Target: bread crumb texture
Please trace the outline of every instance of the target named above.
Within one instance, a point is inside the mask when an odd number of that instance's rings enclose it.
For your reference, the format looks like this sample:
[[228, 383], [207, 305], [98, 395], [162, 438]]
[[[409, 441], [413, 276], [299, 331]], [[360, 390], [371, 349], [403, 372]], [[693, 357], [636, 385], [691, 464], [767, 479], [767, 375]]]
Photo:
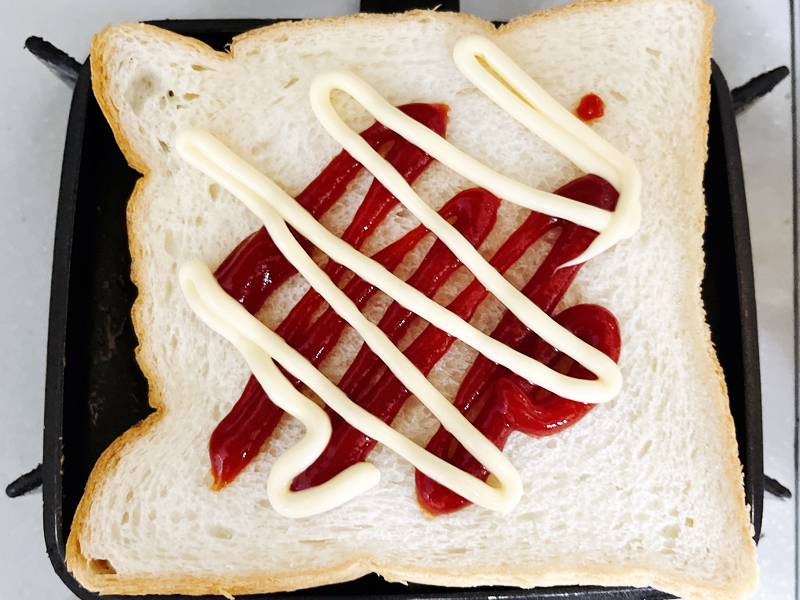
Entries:
[[[85, 586], [105, 593], [244, 593], [295, 589], [347, 580], [375, 571], [390, 580], [461, 586], [582, 584], [652, 586], [688, 598], [742, 598], [756, 591], [757, 570], [737, 451], [723, 380], [711, 346], [701, 301], [703, 193], [712, 9], [696, 0], [621, 0], [581, 3], [518, 19], [499, 29], [474, 17], [421, 11], [398, 16], [358, 16], [278, 24], [239, 36], [226, 55], [174, 34], [136, 23], [109, 28], [96, 37], [92, 51], [93, 83], [97, 97], [130, 164], [144, 173], [128, 206], [134, 279], [140, 293], [134, 308], [139, 362], [148, 379], [156, 414], [120, 438], [98, 461], [74, 520], [68, 544], [68, 566]], [[181, 263], [197, 257], [214, 267], [260, 223], [232, 195], [182, 161], [175, 150], [175, 134], [191, 126], [206, 128], [294, 196], [341, 150], [315, 119], [307, 96], [314, 76], [331, 69], [354, 71], [395, 106], [415, 101], [449, 104], [448, 140], [499, 172], [549, 192], [580, 175], [576, 167], [497, 108], [459, 73], [452, 60], [453, 45], [463, 36], [477, 33], [491, 38], [559, 102], [572, 110], [585, 93], [600, 95], [607, 111], [592, 128], [635, 161], [642, 175], [642, 225], [635, 235], [584, 266], [558, 310], [581, 302], [610, 308], [621, 324], [623, 392], [562, 433], [542, 439], [513, 434], [504, 451], [520, 472], [526, 492], [515, 511], [501, 515], [473, 506], [450, 516], [427, 518], [416, 503], [413, 468], [380, 444], [369, 458], [382, 472], [381, 484], [342, 507], [310, 519], [284, 519], [270, 507], [265, 486], [272, 462], [302, 437], [301, 425], [287, 417], [274, 437], [231, 486], [212, 493], [208, 456], [208, 436], [236, 401], [250, 373], [241, 355], [194, 316], [180, 291], [176, 274]], [[436, 209], [471, 183], [436, 163], [413, 186]], [[429, 377], [451, 399], [475, 352], [457, 342]], [[345, 229], [372, 178], [362, 173], [322, 222], [338, 235]], [[276, 292], [258, 316], [273, 329], [308, 288], [297, 276]], [[400, 413], [395, 426], [423, 445], [439, 424], [413, 398]], [[370, 255], [417, 224], [402, 207], [391, 214], [362, 250]], [[488, 258], [526, 215], [522, 209], [503, 203], [496, 227], [480, 250]], [[349, 331], [321, 367], [337, 381], [358, 350], [359, 336]], [[519, 287], [526, 281], [552, 241], [552, 235], [530, 251], [507, 275]], [[345, 95], [333, 96], [339, 113], [358, 132], [373, 119]], [[490, 332], [502, 313], [490, 298], [472, 322]], [[461, 272], [439, 294], [446, 299], [469, 279]], [[379, 295], [366, 310], [377, 321], [388, 302]], [[405, 266], [406, 276], [428, 248], [424, 243]]]

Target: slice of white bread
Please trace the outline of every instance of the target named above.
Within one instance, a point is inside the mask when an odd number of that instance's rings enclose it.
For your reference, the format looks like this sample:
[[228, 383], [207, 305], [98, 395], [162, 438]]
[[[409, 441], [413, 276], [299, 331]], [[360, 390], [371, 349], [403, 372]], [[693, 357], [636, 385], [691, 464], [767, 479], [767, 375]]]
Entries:
[[[704, 217], [702, 178], [706, 152], [712, 10], [698, 0], [622, 0], [580, 3], [514, 20], [500, 29], [470, 16], [429, 12], [390, 16], [357, 16], [277, 24], [236, 38], [227, 54], [215, 53], [201, 43], [144, 25], [121, 25], [98, 34], [91, 52], [95, 93], [131, 166], [144, 173], [128, 205], [133, 277], [140, 293], [132, 313], [140, 343], [136, 357], [148, 379], [154, 414], [117, 440], [98, 461], [74, 519], [67, 547], [68, 567], [87, 588], [105, 593], [246, 593], [295, 589], [349, 580], [373, 571], [390, 580], [457, 586], [491, 585], [544, 586], [567, 584], [650, 586], [691, 598], [741, 598], [757, 588], [757, 566], [725, 385], [711, 345], [699, 291], [704, 266], [701, 237]], [[576, 167], [497, 108], [461, 75], [451, 59], [455, 41], [475, 32], [491, 39], [566, 108], [574, 108], [585, 93], [597, 93], [606, 103], [606, 114], [593, 129], [632, 159], [642, 175], [642, 224], [634, 236], [584, 265], [560, 307], [592, 302], [608, 308], [621, 323], [623, 392], [562, 433], [540, 439], [513, 433], [504, 451], [523, 477], [525, 493], [516, 510], [504, 515], [473, 506], [448, 516], [427, 517], [416, 502], [413, 467], [379, 444], [369, 457], [383, 475], [378, 486], [342, 507], [309, 519], [287, 519], [271, 509], [265, 489], [271, 463], [302, 436], [302, 428], [289, 417], [237, 480], [219, 492], [212, 491], [207, 442], [215, 426], [236, 402], [250, 372], [240, 353], [193, 315], [177, 284], [178, 267], [188, 259], [201, 259], [215, 269], [238, 242], [261, 225], [239, 201], [187, 164], [175, 152], [175, 134], [190, 126], [206, 128], [294, 196], [341, 150], [313, 116], [307, 93], [315, 74], [333, 69], [354, 71], [392, 103], [427, 102], [450, 105], [447, 139], [499, 172], [549, 192], [580, 175]], [[470, 183], [435, 162], [417, 181], [414, 188], [436, 209]], [[429, 377], [451, 399], [475, 354], [457, 342]], [[272, 296], [258, 317], [274, 329], [308, 287], [297, 275]], [[393, 424], [423, 446], [439, 424], [412, 398]], [[372, 177], [364, 173], [321, 222], [339, 235], [344, 230]], [[362, 248], [369, 255], [417, 224], [407, 211], [398, 208]], [[503, 203], [495, 229], [480, 249], [487, 258], [520, 222], [526, 211]], [[359, 337], [349, 332], [321, 367], [336, 382], [359, 347]], [[528, 279], [547, 247], [541, 242], [506, 274], [519, 287]], [[373, 123], [349, 98], [336, 97], [340, 112], [357, 132]], [[499, 309], [488, 301], [472, 322], [489, 332], [499, 318]], [[379, 296], [366, 310], [375, 319], [388, 302]], [[440, 295], [446, 299], [465, 280], [462, 273]]]

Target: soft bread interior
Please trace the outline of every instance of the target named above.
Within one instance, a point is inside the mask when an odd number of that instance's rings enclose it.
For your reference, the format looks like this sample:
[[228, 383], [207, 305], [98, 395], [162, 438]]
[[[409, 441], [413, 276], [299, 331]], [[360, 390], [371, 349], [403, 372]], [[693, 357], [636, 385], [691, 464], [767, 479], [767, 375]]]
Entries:
[[[235, 39], [228, 56], [146, 25], [123, 25], [98, 35], [92, 56], [96, 94], [130, 163], [145, 174], [128, 206], [134, 280], [140, 292], [133, 314], [141, 345], [136, 356], [149, 380], [152, 402], [160, 411], [116, 442], [98, 462], [74, 521], [68, 548], [68, 564], [85, 586], [109, 593], [188, 593], [286, 590], [346, 580], [374, 570], [392, 580], [463, 586], [583, 584], [654, 586], [683, 596], [733, 598], [753, 592], [757, 576], [735, 440], [723, 380], [710, 343], [699, 291], [704, 264], [701, 241], [704, 213], [702, 183], [709, 93], [710, 9], [694, 1], [646, 0], [630, 2], [586, 3], [517, 20], [500, 30], [472, 17], [426, 12], [280, 24]], [[314, 118], [307, 96], [314, 75], [333, 68], [354, 71], [392, 103], [430, 102], [450, 105], [447, 139], [499, 172], [549, 192], [581, 174], [576, 167], [497, 108], [456, 70], [451, 51], [458, 38], [475, 32], [491, 38], [558, 101], [570, 109], [589, 91], [604, 99], [607, 114], [592, 127], [635, 162], [642, 175], [642, 225], [635, 235], [584, 266], [561, 306], [595, 302], [613, 311], [621, 326], [623, 392], [561, 434], [540, 439], [513, 434], [504, 450], [524, 479], [525, 496], [513, 513], [497, 514], [475, 507], [434, 519], [423, 514], [415, 499], [413, 468], [380, 444], [368, 458], [382, 471], [381, 484], [343, 507], [310, 519], [290, 520], [275, 513], [266, 496], [266, 483], [272, 462], [303, 434], [290, 418], [232, 485], [213, 493], [207, 447], [211, 431], [237, 400], [250, 372], [240, 354], [195, 317], [178, 288], [177, 270], [184, 261], [198, 257], [213, 268], [260, 223], [233, 196], [183, 162], [173, 147], [176, 133], [191, 125], [206, 128], [294, 196], [341, 150]], [[471, 183], [435, 163], [413, 186], [436, 209]], [[457, 342], [429, 377], [447, 396], [452, 398], [475, 352]], [[365, 172], [321, 221], [339, 235], [346, 227], [372, 178]], [[297, 276], [273, 295], [259, 317], [273, 329], [308, 288]], [[394, 425], [423, 445], [438, 423], [412, 398]], [[402, 207], [392, 214], [363, 248], [368, 255], [418, 224]], [[525, 211], [504, 202], [496, 228], [480, 250], [488, 258], [525, 217]], [[336, 382], [359, 347], [359, 336], [349, 331], [321, 368]], [[547, 239], [532, 249], [506, 276], [521, 287], [547, 249]], [[356, 131], [366, 128], [373, 120], [343, 94], [335, 98], [341, 113]], [[489, 299], [472, 322], [489, 332], [502, 312]], [[439, 295], [444, 301], [469, 279], [460, 272]], [[376, 320], [388, 303], [380, 294], [366, 310]], [[428, 240], [399, 272], [407, 275], [430, 244]]]

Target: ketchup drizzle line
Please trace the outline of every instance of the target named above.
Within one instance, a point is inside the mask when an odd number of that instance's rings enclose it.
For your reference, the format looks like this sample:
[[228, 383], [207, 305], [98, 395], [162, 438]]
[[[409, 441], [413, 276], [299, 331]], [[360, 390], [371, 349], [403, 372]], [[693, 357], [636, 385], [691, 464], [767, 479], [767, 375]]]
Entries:
[[[454, 404], [464, 413], [477, 407], [476, 427], [501, 449], [513, 429], [533, 435], [549, 435], [572, 424], [584, 416], [594, 405], [566, 400], [537, 387], [479, 354], [459, 390]], [[581, 266], [558, 267], [581, 254], [598, 234], [594, 231], [539, 213], [532, 213], [495, 254], [489, 263], [503, 274], [538, 238], [559, 225], [563, 229], [546, 259], [522, 291], [550, 316]], [[213, 432], [209, 446], [215, 490], [226, 486], [254, 458], [283, 416], [252, 375], [238, 402]], [[263, 228], [242, 241], [214, 273], [222, 288], [252, 313], [257, 312], [272, 292], [295, 272]], [[338, 385], [350, 398], [387, 423], [392, 421], [411, 394], [364, 344]], [[337, 343], [346, 324], [329, 306], [315, 322], [309, 322], [325, 302], [313, 288], [299, 301], [275, 332], [317, 366]], [[376, 443], [328, 409], [333, 431], [330, 444], [314, 464], [294, 480], [293, 491], [320, 485], [351, 465], [364, 460]], [[483, 189], [470, 189], [455, 196], [439, 211], [476, 248], [482, 243], [495, 224], [499, 199]], [[619, 333], [615, 317], [596, 305], [580, 305], [561, 312], [555, 320], [616, 361], [619, 355]], [[296, 199], [317, 219], [339, 199], [362, 166], [342, 151]], [[377, 122], [360, 135], [377, 150], [388, 142], [395, 142], [385, 157], [411, 184], [433, 160], [428, 155]], [[398, 201], [376, 180], [371, 186], [354, 219], [341, 238], [358, 249]], [[566, 358], [527, 329], [511, 312], [506, 312], [491, 336], [551, 367]], [[461, 263], [438, 239], [407, 282], [431, 298]], [[455, 339], [429, 324], [403, 353], [426, 375], [449, 349]], [[616, 190], [602, 178], [590, 174], [560, 188], [556, 194], [612, 211], [618, 198]], [[417, 472], [417, 492], [421, 507], [433, 514], [449, 513], [468, 504], [461, 496]], [[428, 450], [484, 481], [490, 474], [441, 427], [428, 444]], [[392, 271], [424, 237], [428, 231], [421, 225], [372, 257]], [[378, 323], [391, 341], [398, 342], [416, 316], [394, 301]], [[440, 135], [444, 135], [447, 107], [440, 105], [411, 104], [399, 108]], [[488, 292], [475, 279], [448, 305], [448, 309], [468, 321]], [[355, 275], [343, 290], [362, 309], [376, 289]], [[331, 259], [324, 269], [334, 282], [340, 283], [347, 271]], [[565, 372], [574, 377], [595, 378], [591, 373], [570, 359]], [[300, 239], [305, 251], [311, 250], [310, 242]]]
[[[219, 490], [233, 480], [257, 454], [280, 420], [284, 412], [271, 402], [252, 374], [240, 398], [212, 434], [209, 444], [209, 451], [214, 479], [213, 489]], [[256, 313], [272, 293], [297, 271], [281, 253], [263, 227], [242, 241], [214, 272], [221, 287], [252, 314]], [[343, 194], [363, 167], [344, 150], [295, 199], [316, 218], [324, 215]], [[433, 159], [377, 122], [360, 134], [372, 147], [379, 149], [389, 142], [395, 142], [385, 157], [411, 184], [427, 167]], [[398, 201], [378, 181], [374, 181], [342, 238], [358, 249]], [[293, 346], [311, 317], [324, 301], [312, 288], [275, 331]], [[440, 135], [444, 135], [447, 121], [447, 107], [443, 105], [409, 104], [398, 108]], [[344, 268], [329, 260], [325, 272], [338, 284], [344, 274]], [[330, 349], [331, 345], [314, 357], [313, 363], [318, 365]], [[304, 250], [310, 251], [312, 244], [301, 238]], [[426, 232], [419, 227], [416, 234], [421, 240]]]

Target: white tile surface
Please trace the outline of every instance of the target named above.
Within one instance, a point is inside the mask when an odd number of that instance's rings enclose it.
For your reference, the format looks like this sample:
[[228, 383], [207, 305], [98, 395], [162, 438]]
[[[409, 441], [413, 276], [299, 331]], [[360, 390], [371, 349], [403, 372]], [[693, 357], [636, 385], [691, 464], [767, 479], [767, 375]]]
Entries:
[[[788, 78], [768, 96], [737, 119], [740, 138], [751, 229], [759, 328], [764, 434], [764, 472], [794, 490], [794, 424], [792, 257], [792, 171], [791, 88]], [[732, 87], [742, 84], [754, 75], [783, 64], [790, 66], [790, 36], [788, 3], [781, 1], [763, 2], [736, 2], [737, 10], [730, 5], [718, 9], [715, 37], [714, 55]], [[762, 588], [757, 597], [766, 600], [795, 598], [794, 570], [796, 561], [794, 503], [766, 495], [759, 556], [762, 573]]]
[[[316, 16], [354, 12], [358, 6], [358, 0], [315, 0], [247, 2], [131, 0], [123, 4], [96, 0], [42, 0], [36, 3], [4, 2], [0, 10], [0, 53], [3, 57], [0, 97], [0, 179], [4, 193], [0, 202], [0, 242], [2, 249], [0, 311], [0, 439], [0, 482], [3, 486], [40, 461], [44, 382], [44, 368], [53, 235], [62, 151], [71, 92], [22, 48], [28, 35], [41, 36], [81, 60], [87, 55], [92, 34], [111, 22], [165, 18]], [[785, 83], [739, 119], [740, 134], [752, 230], [758, 307], [764, 405], [765, 471], [792, 489], [794, 482], [794, 406], [793, 385], [791, 107], [789, 82]], [[789, 3], [785, 0], [716, 0], [715, 55], [732, 88], [768, 68], [790, 63]], [[13, 500], [0, 497], [0, 598], [65, 600], [73, 597], [53, 572], [45, 553], [41, 521], [41, 494]], [[794, 569], [796, 564], [794, 504], [766, 497], [760, 557], [763, 584], [758, 599], [795, 599]], [[506, 19], [558, 1], [506, 0], [489, 3], [478, 0], [462, 0], [462, 10], [495, 19]]]

